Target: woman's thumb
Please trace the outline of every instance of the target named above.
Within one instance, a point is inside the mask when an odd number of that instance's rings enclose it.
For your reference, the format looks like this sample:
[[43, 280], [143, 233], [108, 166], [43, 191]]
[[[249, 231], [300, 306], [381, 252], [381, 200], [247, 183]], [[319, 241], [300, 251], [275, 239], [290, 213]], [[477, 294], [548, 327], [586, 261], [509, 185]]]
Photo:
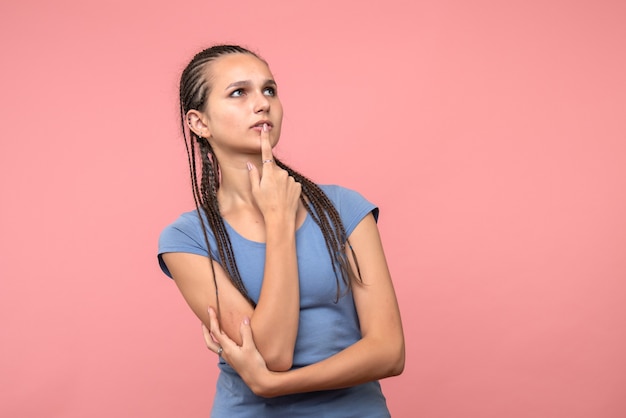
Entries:
[[254, 347], [254, 342], [253, 338], [252, 331], [250, 324], [250, 319], [246, 316], [241, 323], [240, 328], [240, 334], [242, 338], [242, 346], [247, 346], [245, 345], [252, 344]]

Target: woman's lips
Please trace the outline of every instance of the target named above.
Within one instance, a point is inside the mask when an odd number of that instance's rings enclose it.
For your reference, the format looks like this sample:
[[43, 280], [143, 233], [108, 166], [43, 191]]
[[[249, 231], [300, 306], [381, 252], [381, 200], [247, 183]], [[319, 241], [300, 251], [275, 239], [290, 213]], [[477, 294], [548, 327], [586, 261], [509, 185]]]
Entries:
[[268, 127], [268, 131], [271, 130], [272, 130], [273, 126], [269, 121], [262, 121], [252, 126], [251, 129], [253, 129], [260, 132], [262, 131], [264, 123], [265, 125], [266, 123]]

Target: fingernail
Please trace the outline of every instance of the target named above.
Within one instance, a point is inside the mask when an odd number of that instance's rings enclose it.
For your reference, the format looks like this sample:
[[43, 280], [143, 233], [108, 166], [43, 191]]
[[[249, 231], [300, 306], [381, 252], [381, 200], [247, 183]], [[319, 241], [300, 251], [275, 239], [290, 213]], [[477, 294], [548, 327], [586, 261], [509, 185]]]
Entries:
[[248, 317], [245, 317], [243, 321], [243, 322], [245, 325], [249, 325], [250, 320], [249, 319]]
[[246, 162], [247, 167], [250, 172], [252, 169], [252, 164], [250, 162]]
[[267, 123], [264, 123], [263, 126], [263, 131], [266, 132], [268, 131], [268, 127]]

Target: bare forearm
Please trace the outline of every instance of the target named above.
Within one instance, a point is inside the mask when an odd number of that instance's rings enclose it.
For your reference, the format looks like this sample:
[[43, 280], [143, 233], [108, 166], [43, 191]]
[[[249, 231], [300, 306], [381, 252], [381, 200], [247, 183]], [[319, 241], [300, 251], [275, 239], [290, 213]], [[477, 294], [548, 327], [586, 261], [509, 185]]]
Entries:
[[261, 381], [251, 389], [261, 396], [272, 397], [296, 393], [344, 388], [400, 374], [404, 367], [404, 343], [401, 335], [394, 340], [375, 340], [363, 339], [353, 345], [323, 361], [301, 368], [285, 372], [271, 372]]
[[400, 314], [388, 269], [384, 257], [374, 218], [371, 214], [359, 224], [351, 236], [351, 243], [363, 260], [361, 264], [362, 282], [354, 285], [352, 291], [362, 336], [360, 340], [329, 358], [302, 368], [281, 372], [270, 371], [255, 344], [253, 333], [248, 321], [244, 320], [240, 325], [241, 344], [237, 344], [225, 336], [214, 330], [217, 320], [212, 318], [213, 326], [212, 332], [217, 335], [217, 341], [224, 349], [223, 358], [235, 369], [250, 388], [259, 396], [271, 397], [295, 393], [343, 388], [400, 374], [404, 367], [404, 339]]
[[299, 312], [299, 287], [295, 238], [295, 227], [290, 228], [283, 223], [267, 224], [266, 249], [266, 255], [263, 284], [257, 306], [251, 318], [251, 323], [258, 348], [271, 370], [289, 370], [292, 364], [293, 354], [298, 330]]
[[250, 319], [250, 323], [256, 339], [258, 348], [270, 370], [287, 370], [291, 367], [298, 328], [299, 316], [299, 285], [295, 238], [297, 216], [298, 212], [304, 213], [304, 207], [300, 208], [301, 185], [284, 170], [274, 163], [268, 125], [263, 123], [260, 137], [261, 157], [255, 161], [262, 164], [260, 169], [251, 162], [247, 163], [252, 194], [255, 204], [263, 218], [265, 229], [266, 254], [262, 287], [257, 305]]

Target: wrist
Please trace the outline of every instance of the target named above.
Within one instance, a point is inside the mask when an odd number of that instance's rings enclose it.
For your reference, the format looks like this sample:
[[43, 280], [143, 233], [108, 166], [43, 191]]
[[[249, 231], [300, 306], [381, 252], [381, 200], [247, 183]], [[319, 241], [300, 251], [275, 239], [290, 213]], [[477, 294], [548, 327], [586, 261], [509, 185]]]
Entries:
[[281, 212], [271, 212], [273, 213], [264, 214], [264, 221], [267, 229], [274, 226], [282, 228], [286, 225], [294, 224], [295, 226], [296, 215], [295, 213]]
[[273, 217], [273, 218], [265, 220], [265, 230], [267, 238], [272, 237], [278, 238], [282, 240], [287, 237], [295, 236], [296, 227], [295, 218], [291, 219], [287, 217]]

